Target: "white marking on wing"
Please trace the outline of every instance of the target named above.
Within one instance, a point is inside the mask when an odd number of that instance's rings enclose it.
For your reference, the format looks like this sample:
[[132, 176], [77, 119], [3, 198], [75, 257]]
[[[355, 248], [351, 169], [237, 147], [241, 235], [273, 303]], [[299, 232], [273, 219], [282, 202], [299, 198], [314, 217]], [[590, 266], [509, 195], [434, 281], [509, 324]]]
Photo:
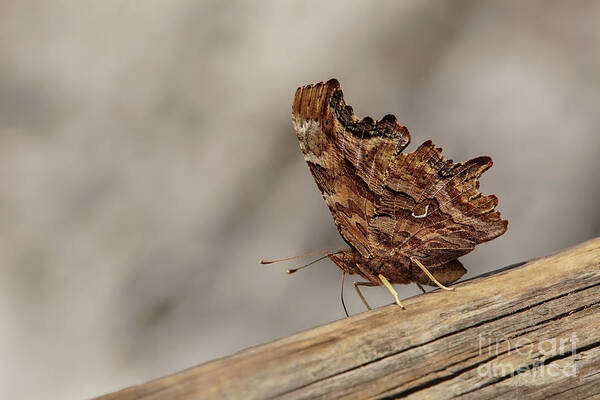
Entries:
[[424, 213], [421, 215], [415, 215], [413, 210], [412, 214], [411, 212], [412, 217], [417, 218], [417, 219], [424, 218], [426, 217], [428, 213], [429, 205], [426, 205], [426, 207]]

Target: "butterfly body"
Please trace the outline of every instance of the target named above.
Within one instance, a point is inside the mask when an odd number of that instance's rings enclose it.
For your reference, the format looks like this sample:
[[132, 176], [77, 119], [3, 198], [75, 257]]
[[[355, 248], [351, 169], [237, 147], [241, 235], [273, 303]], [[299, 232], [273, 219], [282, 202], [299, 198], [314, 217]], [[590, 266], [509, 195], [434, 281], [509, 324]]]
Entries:
[[498, 201], [495, 195], [483, 196], [478, 191], [479, 183], [477, 178], [493, 164], [489, 157], [478, 157], [464, 163], [455, 163], [442, 157], [440, 148], [436, 148], [431, 141], [426, 141], [412, 153], [402, 153], [411, 140], [407, 128], [400, 125], [393, 115], [387, 115], [377, 122], [368, 117], [360, 119], [355, 116], [351, 107], [346, 105], [338, 81], [334, 79], [324, 83], [300, 87], [296, 93], [292, 109], [292, 119], [302, 153], [332, 215], [338, 230], [350, 248], [328, 257], [347, 274], [359, 274], [374, 284], [380, 284], [379, 273], [393, 283], [410, 283], [433, 284], [420, 268], [415, 267], [415, 260], [419, 261], [442, 283], [450, 283], [459, 279], [466, 271], [457, 258], [473, 250], [476, 245], [501, 235], [506, 231], [508, 222], [494, 209]]
[[[391, 258], [390, 257], [366, 259], [353, 249], [349, 249], [328, 256], [341, 270], [351, 275], [356, 274], [379, 286], [381, 282], [377, 275], [381, 274], [387, 278], [392, 284], [408, 284], [413, 282], [431, 286], [436, 286], [409, 258], [402, 256]], [[459, 279], [467, 271], [458, 260], [454, 260], [435, 269], [433, 273], [437, 280], [443, 284], [449, 284]]]

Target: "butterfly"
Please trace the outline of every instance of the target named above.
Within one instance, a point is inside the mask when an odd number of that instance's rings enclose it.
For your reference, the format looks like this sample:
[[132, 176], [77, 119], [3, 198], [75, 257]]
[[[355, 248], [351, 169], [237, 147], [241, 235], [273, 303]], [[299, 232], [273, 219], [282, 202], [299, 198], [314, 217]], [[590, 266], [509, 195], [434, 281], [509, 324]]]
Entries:
[[349, 248], [326, 255], [346, 274], [357, 274], [364, 278], [366, 282], [355, 282], [354, 286], [366, 306], [371, 309], [357, 286], [377, 286], [383, 284], [393, 293], [397, 303], [401, 305], [391, 284], [407, 284], [413, 282], [419, 285], [440, 286], [455, 282], [467, 271], [457, 258], [471, 252], [477, 244], [491, 240], [506, 232], [508, 224], [495, 209], [499, 199], [494, 195], [483, 195], [478, 192], [480, 175], [492, 166], [491, 157], [478, 157], [463, 163], [456, 163], [443, 157], [440, 149], [428, 139], [412, 153], [402, 153], [410, 142], [410, 134], [406, 127], [400, 125], [394, 115], [387, 115], [377, 122], [368, 117], [361, 119], [355, 116], [352, 107], [346, 104], [338, 80], [333, 80], [297, 88], [292, 105], [292, 121], [304, 158], [329, 209], [339, 232]]

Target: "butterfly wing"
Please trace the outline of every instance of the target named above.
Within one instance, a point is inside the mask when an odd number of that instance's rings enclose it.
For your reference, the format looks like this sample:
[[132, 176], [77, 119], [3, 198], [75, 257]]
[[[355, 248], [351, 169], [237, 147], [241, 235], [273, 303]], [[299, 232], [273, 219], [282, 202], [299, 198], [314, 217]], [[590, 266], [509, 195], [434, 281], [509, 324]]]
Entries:
[[333, 79], [327, 82], [300, 87], [296, 92], [292, 108], [292, 119], [302, 152], [312, 174], [330, 210], [336, 225], [344, 240], [364, 257], [368, 257], [371, 253], [368, 237], [368, 228], [371, 216], [374, 215], [385, 177], [385, 173], [390, 163], [406, 146], [410, 140], [410, 136], [406, 128], [398, 124], [395, 117], [388, 115], [380, 121], [375, 121], [368, 117], [360, 119], [355, 116], [351, 107], [346, 105], [338, 81]]
[[488, 157], [478, 157], [464, 163], [455, 163], [442, 157], [440, 148], [436, 148], [432, 141], [427, 141], [412, 153], [400, 154], [389, 164], [382, 192], [369, 228], [369, 241], [378, 245], [374, 251], [382, 257], [417, 257], [427, 268], [434, 268], [447, 263], [473, 250], [476, 245], [502, 235], [507, 229], [508, 221], [502, 219], [500, 213], [494, 210], [499, 200], [494, 195], [484, 196], [478, 192], [479, 184], [478, 179], [484, 171], [492, 166], [492, 160]]

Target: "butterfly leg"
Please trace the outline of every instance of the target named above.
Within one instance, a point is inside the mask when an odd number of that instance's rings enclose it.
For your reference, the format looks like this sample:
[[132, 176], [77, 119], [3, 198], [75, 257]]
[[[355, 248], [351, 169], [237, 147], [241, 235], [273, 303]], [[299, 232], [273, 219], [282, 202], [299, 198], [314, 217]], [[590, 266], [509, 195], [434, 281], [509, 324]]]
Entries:
[[366, 286], [368, 287], [377, 286], [377, 285], [371, 282], [353, 282], [353, 284], [357, 293], [368, 310], [372, 310], [359, 288], [359, 286]]
[[427, 269], [424, 265], [415, 258], [411, 256], [411, 260], [428, 276], [430, 280], [436, 284], [439, 287], [444, 290], [450, 291], [454, 291], [457, 289], [453, 288], [449, 288], [440, 283]]
[[388, 280], [381, 274], [378, 275], [378, 276], [382, 283], [383, 283], [393, 296], [395, 298], [396, 304], [398, 304], [401, 308], [405, 309], [405, 308], [399, 300], [398, 295], [398, 294]]
[[343, 288], [344, 290], [344, 284], [345, 272], [342, 273], [341, 290], [340, 294], [341, 300], [341, 302], [347, 318], [349, 316], [344, 300], [344, 293]]

